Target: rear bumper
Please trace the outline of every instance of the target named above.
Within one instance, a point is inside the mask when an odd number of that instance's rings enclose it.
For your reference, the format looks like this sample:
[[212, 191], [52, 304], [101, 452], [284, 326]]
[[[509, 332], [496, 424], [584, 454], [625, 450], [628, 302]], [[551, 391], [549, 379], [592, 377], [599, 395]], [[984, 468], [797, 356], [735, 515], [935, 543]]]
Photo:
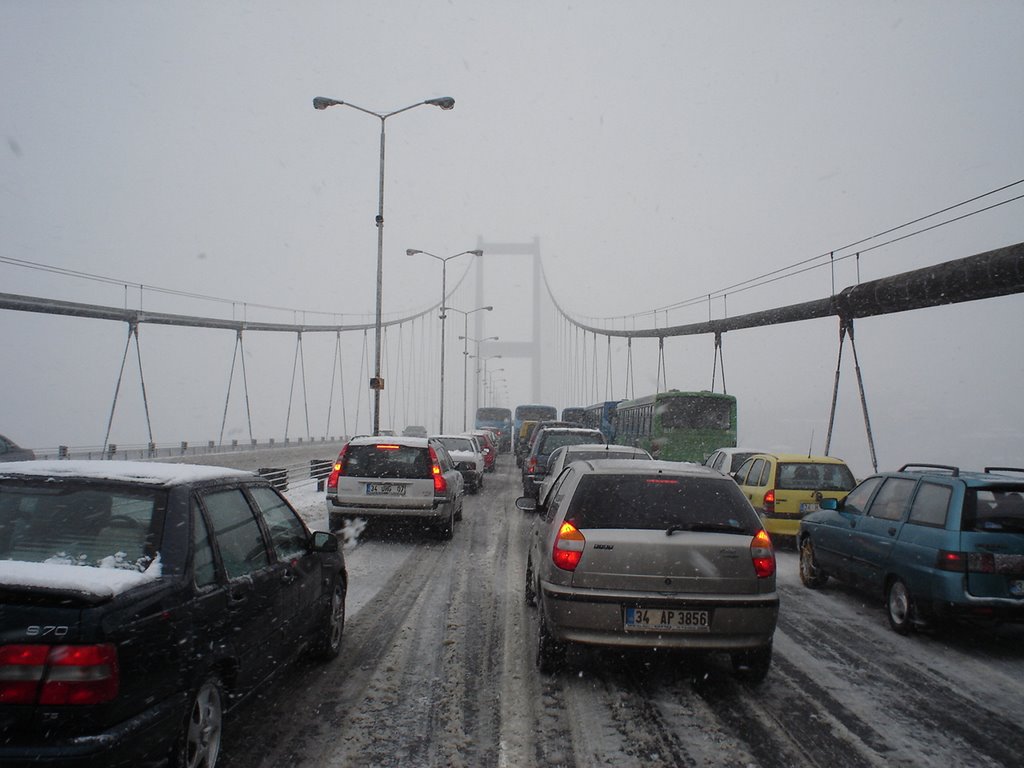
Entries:
[[357, 518], [378, 519], [414, 519], [439, 522], [444, 520], [449, 516], [453, 502], [439, 500], [430, 507], [371, 507], [359, 505], [351, 505], [340, 503], [328, 498], [326, 504], [329, 526], [329, 530], [333, 532], [341, 529], [345, 519]]
[[[540, 606], [550, 631], [556, 639], [609, 647], [666, 648], [719, 651], [731, 651], [761, 648], [771, 641], [777, 623], [779, 600], [777, 593], [739, 596], [682, 594], [677, 596], [647, 593], [576, 590], [542, 581]], [[674, 610], [708, 610], [711, 624], [706, 632], [663, 632], [627, 631], [624, 626], [626, 607], [635, 607]]]
[[157, 704], [136, 716], [100, 733], [68, 738], [49, 733], [34, 740], [22, 734], [7, 734], [0, 731], [0, 766], [11, 768], [18, 766], [69, 766], [114, 768], [122, 766], [142, 766], [163, 764], [172, 749], [184, 719], [188, 700], [187, 693], [180, 693]]

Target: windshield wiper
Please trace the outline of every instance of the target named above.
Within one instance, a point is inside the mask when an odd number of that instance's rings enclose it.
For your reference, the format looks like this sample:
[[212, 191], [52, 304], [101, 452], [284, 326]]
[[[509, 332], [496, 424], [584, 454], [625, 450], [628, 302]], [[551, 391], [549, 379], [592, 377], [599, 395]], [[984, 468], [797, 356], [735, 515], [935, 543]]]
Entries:
[[677, 532], [709, 532], [732, 533], [743, 533], [742, 528], [732, 525], [716, 523], [697, 523], [689, 525], [674, 525], [669, 527], [666, 531], [666, 535], [670, 536]]

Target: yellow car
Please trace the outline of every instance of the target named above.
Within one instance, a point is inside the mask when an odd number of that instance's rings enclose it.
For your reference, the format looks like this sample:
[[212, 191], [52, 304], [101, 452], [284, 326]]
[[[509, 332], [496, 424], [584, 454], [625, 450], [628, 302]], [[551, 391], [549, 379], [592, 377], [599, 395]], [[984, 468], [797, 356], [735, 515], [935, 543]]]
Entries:
[[750, 456], [733, 475], [741, 490], [761, 517], [765, 527], [772, 536], [796, 537], [801, 518], [808, 513], [818, 511], [821, 499], [843, 499], [856, 484], [853, 474], [843, 461], [834, 457], [791, 454], [772, 454], [763, 453]]

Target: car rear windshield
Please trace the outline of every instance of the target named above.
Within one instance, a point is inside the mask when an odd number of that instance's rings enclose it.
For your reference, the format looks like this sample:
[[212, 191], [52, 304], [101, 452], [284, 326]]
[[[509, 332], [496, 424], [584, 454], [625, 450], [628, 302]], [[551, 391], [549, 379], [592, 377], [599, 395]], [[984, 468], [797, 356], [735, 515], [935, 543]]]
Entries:
[[475, 449], [471, 440], [467, 438], [448, 437], [438, 438], [438, 441], [449, 451], [473, 452]]
[[549, 454], [561, 447], [571, 445], [578, 445], [603, 441], [603, 436], [598, 433], [593, 433], [554, 432], [543, 435], [542, 442], [538, 447], [538, 453], [545, 454]]
[[150, 565], [157, 551], [156, 532], [158, 528], [161, 491], [58, 485], [19, 484], [0, 485], [0, 560], [114, 568], [143, 571]]
[[754, 535], [761, 527], [759, 519], [735, 483], [701, 478], [669, 477], [662, 475], [599, 475], [583, 476], [572, 499], [565, 519], [579, 528], [666, 530], [670, 529], [718, 532], [732, 532]]
[[968, 488], [965, 500], [965, 511], [962, 524], [963, 530], [984, 531], [1003, 531], [1019, 533], [1024, 532], [1024, 485], [1004, 488]]
[[359, 477], [384, 478], [431, 479], [432, 465], [427, 448], [392, 444], [375, 444], [373, 445], [350, 445], [345, 453], [341, 472], [346, 475]]
[[808, 462], [790, 463], [783, 463], [779, 462], [776, 483], [777, 489], [794, 490], [813, 490], [846, 491], [852, 490], [856, 483], [851, 471], [845, 464], [815, 463]]

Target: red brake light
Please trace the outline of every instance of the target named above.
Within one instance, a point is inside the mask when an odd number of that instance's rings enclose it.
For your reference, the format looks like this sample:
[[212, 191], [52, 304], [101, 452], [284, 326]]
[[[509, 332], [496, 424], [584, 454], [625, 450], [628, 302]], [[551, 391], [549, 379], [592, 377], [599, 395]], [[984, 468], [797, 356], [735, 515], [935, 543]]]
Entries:
[[429, 454], [431, 461], [431, 470], [433, 479], [435, 495], [445, 495], [447, 492], [447, 482], [441, 471], [435, 450], [432, 446], [428, 446]]
[[963, 573], [983, 573], [988, 574], [995, 573], [995, 557], [993, 553], [981, 552], [966, 552], [939, 550], [937, 558], [937, 569], [945, 571]]
[[581, 560], [585, 545], [585, 537], [572, 523], [564, 522], [561, 527], [555, 541], [552, 555], [554, 564], [563, 570], [574, 571]]
[[396, 444], [377, 444], [375, 447], [379, 450], [397, 450], [401, 447]]
[[344, 460], [349, 448], [349, 444], [345, 444], [339, 453], [338, 457], [332, 468], [331, 472], [327, 479], [326, 486], [327, 490], [337, 490], [338, 482], [339, 478], [342, 473], [342, 468]]
[[773, 575], [776, 569], [776, 564], [772, 545], [767, 531], [761, 529], [753, 538], [750, 547], [752, 561], [758, 578], [767, 578]]
[[110, 644], [93, 645], [12, 645], [0, 647], [0, 702], [28, 704], [61, 705], [96, 704], [115, 699], [119, 688], [119, 673], [116, 648]]
[[537, 466], [537, 459], [535, 456], [530, 458], [527, 464], [527, 473], [535, 473]]
[[775, 489], [770, 489], [765, 492], [763, 503], [763, 507], [766, 514], [774, 514], [775, 510]]

